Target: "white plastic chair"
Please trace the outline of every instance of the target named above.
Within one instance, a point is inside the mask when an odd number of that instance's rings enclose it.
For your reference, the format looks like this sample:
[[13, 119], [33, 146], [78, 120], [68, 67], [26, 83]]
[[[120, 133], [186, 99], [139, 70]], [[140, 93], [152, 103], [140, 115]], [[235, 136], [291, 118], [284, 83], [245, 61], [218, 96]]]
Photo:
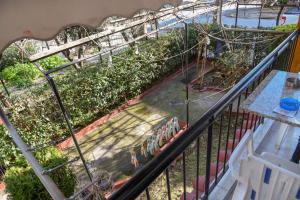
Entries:
[[229, 167], [232, 173], [233, 177], [238, 181], [232, 199], [235, 200], [285, 200], [300, 199], [300, 167], [296, 164], [280, 158], [270, 153], [262, 153], [260, 156], [253, 151], [253, 132], [247, 132], [231, 156], [229, 163]]

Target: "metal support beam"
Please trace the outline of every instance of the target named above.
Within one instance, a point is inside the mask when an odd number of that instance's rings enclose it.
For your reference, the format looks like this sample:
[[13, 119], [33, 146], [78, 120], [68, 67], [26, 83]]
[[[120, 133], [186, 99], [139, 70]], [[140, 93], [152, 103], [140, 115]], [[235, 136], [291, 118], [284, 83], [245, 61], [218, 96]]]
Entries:
[[185, 30], [184, 39], [184, 52], [185, 50], [184, 57], [185, 61], [182, 62], [185, 62], [185, 73], [186, 89], [186, 116], [187, 128], [189, 125], [189, 93], [188, 72], [188, 65], [189, 63], [188, 58], [189, 54], [188, 49], [188, 25], [187, 23], [183, 21], [184, 23]]
[[74, 143], [84, 167], [87, 174], [91, 182], [92, 180], [92, 178], [91, 173], [90, 173], [83, 155], [80, 148], [79, 144], [76, 138], [68, 115], [67, 114], [66, 110], [62, 102], [58, 91], [54, 81], [53, 78], [48, 75], [46, 75], [47, 80], [54, 94], [60, 108], [67, 125], [68, 128]]
[[235, 28], [237, 28], [238, 12], [239, 10], [239, 4], [237, 1], [236, 6], [236, 10], [235, 23]]
[[156, 35], [156, 39], [158, 39], [159, 35], [158, 34], [159, 24], [158, 23], [158, 19], [155, 19], [155, 27]]
[[257, 29], [261, 28], [260, 27], [261, 19], [261, 15], [263, 7], [263, 3], [260, 8], [259, 18], [258, 21], [259, 19]]

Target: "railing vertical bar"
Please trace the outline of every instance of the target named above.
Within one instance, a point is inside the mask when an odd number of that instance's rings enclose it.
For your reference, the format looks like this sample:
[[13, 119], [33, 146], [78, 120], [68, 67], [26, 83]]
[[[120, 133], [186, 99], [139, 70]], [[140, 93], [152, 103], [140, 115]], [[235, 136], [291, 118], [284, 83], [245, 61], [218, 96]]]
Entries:
[[147, 200], [151, 200], [149, 191], [148, 186], [145, 191], [146, 192], [146, 196]]
[[290, 67], [291, 62], [290, 64], [290, 62], [292, 57], [292, 53], [291, 55], [293, 48], [293, 41], [290, 41], [289, 44], [289, 46], [287, 50], [287, 54], [286, 58], [287, 56], [286, 60], [287, 58], [286, 63], [286, 71], [289, 71]]
[[[221, 144], [222, 135], [223, 121], [223, 114], [221, 114], [220, 119], [219, 131], [218, 144], [217, 155], [217, 159], [216, 164], [217, 164], [216, 168], [216, 172], [218, 172], [219, 160], [219, 156]], [[215, 183], [219, 182], [218, 181], [218, 173], [216, 173], [215, 179]]]
[[297, 42], [297, 38], [299, 37], [296, 37], [292, 42], [292, 49], [291, 49], [289, 58], [288, 71], [290, 71], [293, 59], [295, 55], [295, 51]]
[[237, 106], [236, 115], [235, 123], [234, 127], [233, 142], [232, 153], [235, 147], [235, 145], [236, 133], [235, 135], [237, 128], [238, 120], [239, 116], [240, 104], [241, 98], [241, 94], [238, 98]]
[[196, 166], [197, 164], [196, 169], [196, 199], [199, 199], [199, 172], [200, 160], [199, 158], [200, 154], [200, 150], [199, 145], [200, 147], [200, 140], [198, 136], [196, 143], [197, 147], [196, 148]]
[[290, 49], [290, 43], [289, 41], [288, 47], [284, 50], [284, 54], [282, 55], [284, 55], [283, 62], [284, 71], [287, 71], [288, 67], [287, 65], [288, 63], [288, 53]]
[[[260, 84], [263, 79], [262, 79], [264, 75], [265, 74], [261, 74], [258, 79], [258, 84]], [[261, 118], [262, 120], [261, 116], [258, 116], [258, 122], [257, 127], [262, 123]], [[256, 128], [255, 127], [255, 129], [256, 129]]]
[[239, 136], [238, 141], [240, 142], [243, 135], [243, 124], [245, 117], [245, 111], [243, 110], [241, 123], [239, 131]]
[[166, 180], [167, 188], [168, 196], [168, 200], [171, 200], [171, 192], [170, 187], [169, 174], [169, 170], [167, 167], [165, 172], [166, 174]]
[[223, 168], [224, 168], [223, 174], [225, 174], [225, 170], [227, 159], [228, 144], [230, 131], [231, 120], [232, 110], [232, 106], [233, 108], [232, 102], [229, 106], [229, 115], [228, 124], [227, 133], [226, 140], [225, 153], [224, 164]]
[[[250, 116], [250, 112], [248, 112], [244, 114], [248, 115], [247, 116], [246, 122], [246, 126], [243, 134], [245, 134], [247, 132], [247, 128]], [[248, 87], [246, 90], [245, 99], [247, 99], [248, 95]], [[244, 119], [241, 125], [241, 131], [243, 131], [243, 129]]]
[[207, 150], [206, 163], [206, 167], [205, 184], [205, 190], [204, 188], [205, 194], [205, 198], [208, 199], [209, 191], [210, 179], [210, 175], [211, 157], [212, 144], [213, 130], [213, 123], [214, 119], [212, 117], [209, 121], [208, 131], [207, 144]]
[[183, 169], [183, 186], [184, 200], [186, 200], [186, 167], [185, 160], [186, 162], [185, 157], [185, 151], [183, 151], [182, 155], [183, 159], [182, 157]]
[[254, 124], [253, 131], [255, 131], [257, 127], [257, 120], [258, 116], [256, 114], [254, 117]]
[[[258, 125], [256, 120], [255, 119], [255, 124], [256, 126], [254, 128], [255, 131], [256, 129], [261, 123], [261, 116], [257, 116], [258, 118]], [[264, 75], [264, 73], [262, 74], [258, 77], [258, 85], [262, 82], [260, 81], [264, 79], [262, 79]]]
[[[251, 115], [250, 125], [250, 129], [252, 129], [253, 128], [254, 114]], [[254, 80], [252, 84], [251, 94], [255, 89], [256, 81]], [[248, 129], [248, 125], [247, 123], [247, 127]], [[256, 113], [255, 116], [256, 118]]]

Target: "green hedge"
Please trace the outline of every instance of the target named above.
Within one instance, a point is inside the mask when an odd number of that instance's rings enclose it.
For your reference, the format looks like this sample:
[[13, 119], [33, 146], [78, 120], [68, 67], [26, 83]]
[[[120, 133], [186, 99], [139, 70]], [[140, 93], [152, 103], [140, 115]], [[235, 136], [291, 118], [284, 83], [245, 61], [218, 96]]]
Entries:
[[288, 24], [284, 25], [274, 26], [273, 29], [277, 31], [285, 31], [289, 32], [293, 31], [297, 29], [297, 24]]
[[52, 55], [54, 56], [50, 56], [39, 61], [39, 62], [44, 69], [49, 70], [53, 68], [57, 67], [68, 62], [67, 61], [66, 59], [62, 57], [57, 55]]
[[[33, 81], [42, 75], [36, 67], [32, 64], [27, 61], [24, 63], [9, 61], [14, 65], [8, 66], [7, 66], [1, 71], [1, 75], [4, 80], [11, 86], [15, 86], [19, 88], [21, 88], [28, 87], [32, 85]], [[47, 70], [54, 68], [66, 63], [68, 61], [67, 60], [57, 55], [54, 55], [41, 60], [39, 62], [44, 69]]]
[[[22, 160], [23, 166], [16, 167], [12, 167], [7, 170], [4, 177], [4, 181], [6, 185], [6, 190], [9, 194], [9, 197], [15, 200], [26, 200], [30, 199], [43, 200], [52, 199], [38, 178], [35, 174], [31, 167], [28, 166], [24, 160]], [[68, 167], [64, 166], [50, 173], [50, 176], [53, 180], [58, 186], [61, 191], [68, 197], [73, 194], [76, 182], [75, 176], [72, 172]], [[67, 161], [67, 157], [63, 155], [60, 151], [54, 148], [47, 148], [35, 154], [36, 157], [45, 169], [50, 169], [59, 165]]]
[[15, 65], [7, 67], [1, 72], [2, 78], [10, 83], [10, 84], [15, 86], [20, 87], [28, 86], [32, 84], [33, 80], [35, 80], [40, 74], [39, 70], [32, 64], [28, 63], [20, 64], [22, 63], [20, 63], [15, 64]]

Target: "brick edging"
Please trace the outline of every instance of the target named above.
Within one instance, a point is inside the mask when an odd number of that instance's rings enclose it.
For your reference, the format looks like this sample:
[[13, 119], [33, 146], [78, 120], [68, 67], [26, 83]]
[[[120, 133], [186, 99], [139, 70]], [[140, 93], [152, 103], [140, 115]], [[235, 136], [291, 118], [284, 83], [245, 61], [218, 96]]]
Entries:
[[5, 190], [6, 186], [4, 182], [0, 182], [0, 191]]

